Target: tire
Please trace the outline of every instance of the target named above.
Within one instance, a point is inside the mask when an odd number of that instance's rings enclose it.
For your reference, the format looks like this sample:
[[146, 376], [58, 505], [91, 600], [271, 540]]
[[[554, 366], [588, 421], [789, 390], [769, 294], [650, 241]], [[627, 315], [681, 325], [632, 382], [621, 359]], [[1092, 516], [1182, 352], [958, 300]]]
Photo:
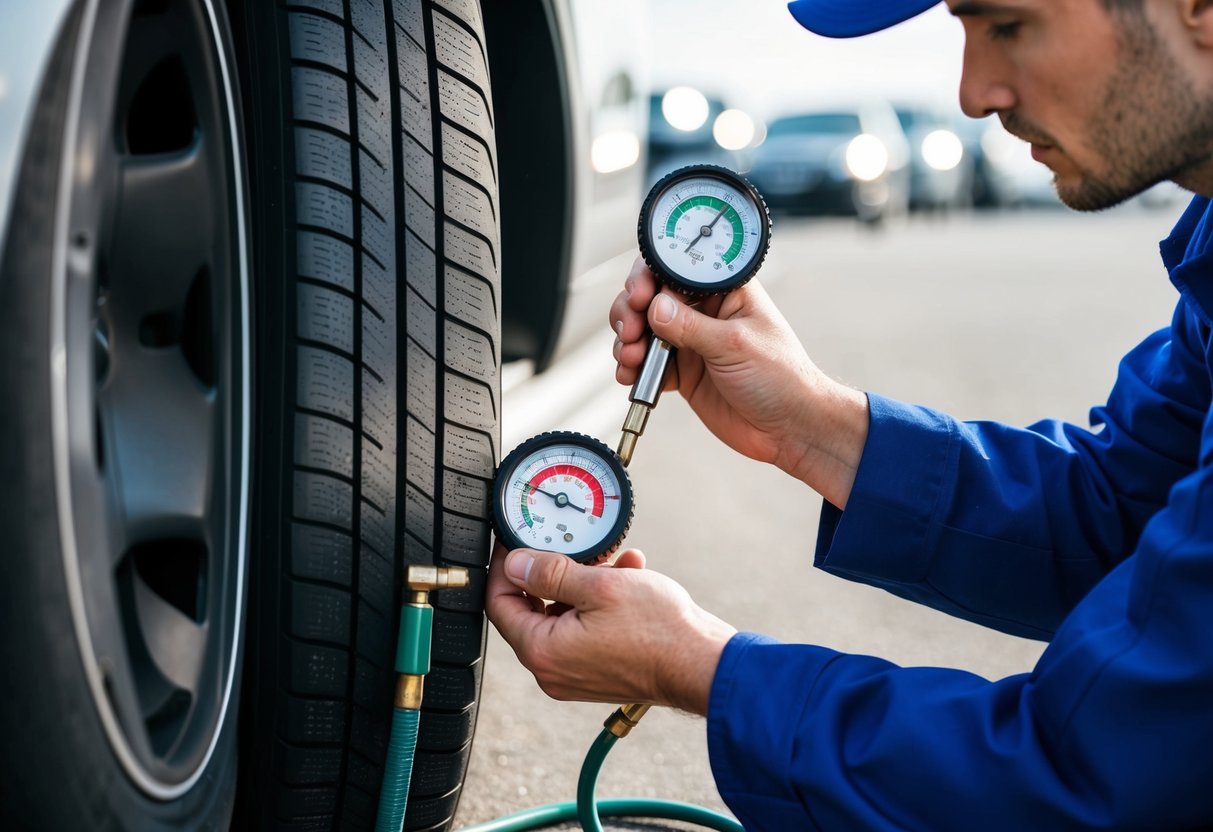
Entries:
[[288, 4], [252, 0], [233, 10], [248, 123], [256, 242], [260, 443], [257, 452], [255, 530], [242, 732], [242, 765], [235, 827], [253, 829], [371, 829], [376, 815], [395, 682], [394, 653], [405, 566], [412, 563], [468, 566], [471, 588], [434, 593], [435, 636], [406, 823], [408, 829], [446, 828], [453, 817], [471, 749], [485, 636], [483, 601], [489, 547], [488, 494], [499, 443], [500, 301], [498, 196], [493, 121], [483, 29], [476, 0], [293, 0]]
[[0, 827], [7, 829], [173, 830], [226, 827], [233, 810], [237, 773], [237, 713], [250, 477], [250, 302], [240, 116], [224, 10], [209, 0], [163, 0], [153, 3], [74, 3], [47, 64], [18, 174], [0, 273], [0, 383], [9, 395], [0, 413], [0, 518], [6, 537], [0, 593], [3, 675]]

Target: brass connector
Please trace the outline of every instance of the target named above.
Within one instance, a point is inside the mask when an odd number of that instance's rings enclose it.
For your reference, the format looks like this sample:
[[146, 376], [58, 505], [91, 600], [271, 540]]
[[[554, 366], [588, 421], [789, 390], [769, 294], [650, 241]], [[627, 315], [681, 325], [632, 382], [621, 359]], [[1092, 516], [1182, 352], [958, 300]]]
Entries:
[[468, 570], [463, 567], [440, 567], [429, 565], [409, 565], [406, 574], [406, 586], [410, 593], [409, 603], [428, 604], [428, 593], [436, 589], [459, 588], [467, 586], [470, 580]]
[[397, 682], [394, 705], [397, 708], [416, 710], [421, 708], [423, 696], [424, 676], [413, 674], [397, 674]]
[[652, 408], [642, 402], [633, 402], [623, 423], [621, 439], [617, 450], [617, 454], [624, 465], [629, 465], [639, 438], [644, 432]]
[[612, 734], [620, 739], [626, 736], [639, 722], [643, 716], [647, 713], [651, 706], [647, 704], [629, 704], [621, 706], [604, 721], [604, 727]]

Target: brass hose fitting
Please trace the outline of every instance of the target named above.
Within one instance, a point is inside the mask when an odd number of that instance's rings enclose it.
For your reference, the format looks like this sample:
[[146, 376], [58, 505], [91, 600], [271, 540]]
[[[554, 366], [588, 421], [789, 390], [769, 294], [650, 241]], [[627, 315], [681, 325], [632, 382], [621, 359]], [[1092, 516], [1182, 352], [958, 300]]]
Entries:
[[440, 567], [425, 565], [409, 565], [406, 574], [407, 599], [402, 605], [395, 667], [397, 674], [395, 704], [397, 708], [415, 710], [421, 707], [425, 675], [430, 671], [430, 657], [433, 621], [433, 609], [429, 602], [429, 593], [435, 589], [465, 587], [469, 582], [469, 573], [465, 567]]
[[617, 738], [624, 738], [637, 725], [642, 717], [647, 713], [651, 706], [647, 704], [630, 704], [621, 706], [604, 721], [604, 727]]
[[617, 450], [617, 454], [625, 467], [630, 464], [638, 439], [644, 432], [652, 407], [641, 402], [632, 402], [622, 428], [622, 435]]

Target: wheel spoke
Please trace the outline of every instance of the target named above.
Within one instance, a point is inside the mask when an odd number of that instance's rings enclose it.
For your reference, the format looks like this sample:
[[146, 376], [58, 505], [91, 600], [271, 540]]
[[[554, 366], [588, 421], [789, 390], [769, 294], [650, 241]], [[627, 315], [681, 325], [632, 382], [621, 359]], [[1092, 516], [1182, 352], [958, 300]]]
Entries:
[[[196, 622], [155, 592], [136, 574], [134, 578], [134, 596], [139, 630], [153, 665], [173, 687], [192, 693], [196, 692], [205, 655], [206, 627]], [[153, 702], [145, 702], [145, 710], [153, 711], [164, 703], [153, 698]]]
[[110, 469], [118, 490], [128, 546], [148, 540], [200, 535], [210, 506], [215, 466], [215, 396], [196, 381], [179, 349], [135, 349], [122, 357], [121, 367], [115, 369], [108, 394], [113, 423]]
[[214, 239], [208, 193], [209, 188], [206, 156], [196, 141], [189, 149], [179, 153], [126, 157], [122, 163], [114, 242], [115, 255], [110, 272], [110, 303], [125, 314], [137, 316], [140, 321], [148, 315], [180, 309], [197, 274], [210, 260]]

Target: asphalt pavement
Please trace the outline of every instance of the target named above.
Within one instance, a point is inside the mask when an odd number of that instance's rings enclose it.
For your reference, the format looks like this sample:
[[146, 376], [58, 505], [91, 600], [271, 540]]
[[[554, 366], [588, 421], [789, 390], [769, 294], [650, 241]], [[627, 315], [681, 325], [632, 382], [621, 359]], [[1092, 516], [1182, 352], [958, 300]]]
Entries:
[[[850, 385], [945, 410], [957, 416], [1027, 424], [1046, 415], [1086, 424], [1089, 408], [1106, 400], [1120, 356], [1154, 329], [1167, 325], [1176, 299], [1156, 252], [1181, 206], [1150, 210], [1135, 204], [1098, 215], [1078, 215], [1060, 210], [913, 218], [873, 231], [842, 220], [776, 219], [771, 255], [759, 276], [822, 370]], [[992, 680], [1031, 669], [1044, 645], [992, 632], [810, 568], [821, 498], [804, 485], [727, 449], [706, 431], [679, 397], [667, 394], [657, 406], [630, 469], [638, 501], [628, 544], [645, 550], [650, 566], [675, 578], [706, 608], [743, 630], [877, 656], [902, 664], [962, 668]], [[572, 799], [582, 758], [612, 706], [554, 702], [545, 696], [495, 632], [490, 632], [479, 723], [456, 827], [543, 803]], [[663, 797], [724, 809], [710, 774], [703, 719], [655, 708], [629, 737], [615, 745], [600, 779], [599, 796]], [[515, 384], [505, 393], [505, 447], [543, 429], [582, 429], [614, 447], [627, 406], [627, 390], [615, 384], [604, 306], [601, 333], [552, 370], [570, 377], [601, 377], [601, 385], [552, 385], [543, 393], [544, 376]]]

